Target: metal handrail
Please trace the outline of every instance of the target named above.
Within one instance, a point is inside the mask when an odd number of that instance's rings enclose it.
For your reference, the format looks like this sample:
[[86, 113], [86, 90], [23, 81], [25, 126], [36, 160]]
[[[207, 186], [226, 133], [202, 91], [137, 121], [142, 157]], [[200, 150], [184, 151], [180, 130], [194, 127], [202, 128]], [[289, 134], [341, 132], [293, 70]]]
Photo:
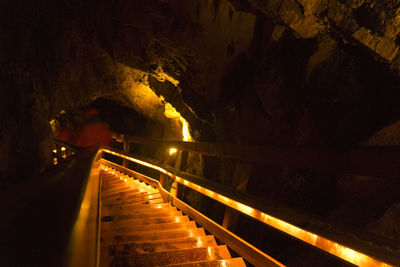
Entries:
[[199, 224], [215, 236], [225, 244], [251, 263], [256, 266], [271, 267], [280, 267], [285, 266], [279, 262], [233, 233], [224, 228], [207, 217], [172, 195], [156, 180], [107, 160], [103, 159], [103, 164], [110, 168], [112, 168], [125, 174], [134, 177], [147, 184], [158, 189], [161, 195], [164, 200], [171, 203], [180, 210], [193, 219], [197, 223]]
[[[276, 229], [292, 236], [304, 242], [357, 265], [364, 266], [391, 266], [383, 262], [385, 262], [396, 265], [400, 263], [400, 246], [391, 242], [386, 240], [374, 243], [369, 240], [362, 240], [359, 235], [354, 234], [354, 229], [349, 233], [346, 229], [339, 231], [336, 229], [331, 229], [335, 226], [317, 219], [313, 223], [320, 228], [312, 232], [307, 229], [311, 226], [310, 219], [306, 220], [304, 215], [290, 211], [292, 218], [287, 217], [283, 220], [273, 216], [264, 209], [256, 208], [253, 199], [242, 192], [220, 185], [199, 177], [195, 177], [175, 171], [162, 164], [153, 161], [145, 160], [131, 154], [112, 148], [106, 148], [102, 151], [142, 165], [151, 168], [169, 176], [176, 181], [218, 201], [223, 204], [239, 211]], [[283, 214], [280, 208], [272, 208], [273, 212]], [[294, 218], [298, 223], [289, 223]], [[332, 241], [342, 238], [342, 242], [336, 241]], [[297, 215], [301, 218], [299, 221]]]
[[100, 169], [101, 151], [99, 150], [91, 163], [90, 173], [87, 181], [82, 189], [82, 199], [78, 215], [75, 221], [69, 240], [67, 261], [64, 265], [67, 267], [86, 266], [99, 267], [100, 235], [100, 187], [101, 183], [100, 174]]
[[282, 166], [289, 167], [336, 171], [358, 175], [381, 176], [395, 176], [400, 174], [400, 146], [358, 146], [345, 149], [339, 149], [335, 147], [323, 146], [290, 146], [264, 145], [260, 146], [250, 145], [198, 142], [171, 141], [119, 135], [117, 139], [138, 144], [155, 146], [160, 147], [173, 147], [180, 150], [211, 156], [223, 158]]

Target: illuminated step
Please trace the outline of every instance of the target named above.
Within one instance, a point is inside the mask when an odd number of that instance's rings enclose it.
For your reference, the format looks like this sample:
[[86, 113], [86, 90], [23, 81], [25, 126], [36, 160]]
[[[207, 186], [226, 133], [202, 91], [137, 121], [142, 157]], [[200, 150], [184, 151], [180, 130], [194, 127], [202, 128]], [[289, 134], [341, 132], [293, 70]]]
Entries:
[[123, 180], [121, 180], [121, 177], [117, 177], [113, 176], [113, 177], [106, 179], [108, 178], [103, 177], [102, 180], [102, 184], [105, 185], [112, 185], [117, 184], [123, 182]]
[[150, 213], [126, 215], [103, 216], [102, 216], [101, 220], [102, 222], [115, 221], [138, 219], [143, 219], [155, 217], [169, 217], [182, 216], [182, 213], [183, 212], [175, 210], [177, 211], [166, 212]]
[[[118, 203], [119, 202], [128, 201], [138, 199], [149, 199], [155, 198], [153, 195], [149, 194], [146, 192], [138, 192], [140, 193], [136, 193], [126, 196], [121, 196], [117, 194], [113, 194], [113, 197], [110, 197], [102, 198], [102, 203], [108, 203], [115, 202], [114, 204]], [[158, 198], [160, 196], [159, 194]]]
[[127, 197], [122, 197], [124, 198], [118, 197], [115, 198], [102, 200], [102, 204], [105, 206], [112, 206], [124, 204], [133, 204], [137, 202], [142, 202], [147, 200], [158, 199], [162, 199], [161, 195], [159, 194], [150, 194], [142, 193], [144, 194], [139, 194]]
[[139, 234], [114, 235], [102, 235], [106, 243], [111, 244], [118, 244], [136, 242], [146, 242], [159, 240], [172, 239], [185, 238], [190, 237], [205, 236], [204, 229], [200, 228], [188, 230], [178, 230], [162, 232], [156, 232], [156, 230], [147, 232], [142, 232]]
[[118, 226], [110, 227], [113, 225], [109, 224], [106, 224], [101, 226], [101, 231], [108, 232], [110, 231], [116, 233], [138, 232], [143, 231], [151, 231], [155, 229], [159, 231], [172, 230], [189, 229], [196, 228], [196, 225], [194, 221], [188, 221], [184, 222], [180, 222], [166, 223], [160, 224], [138, 225], [133, 225], [131, 224], [123, 226]]
[[122, 193], [132, 191], [132, 194], [139, 193], [147, 193], [146, 190], [140, 189], [141, 188], [127, 187], [121, 187], [119, 188], [113, 188], [108, 190], [104, 190], [104, 191], [101, 195], [102, 199], [107, 196], [116, 195], [120, 193]]
[[120, 193], [132, 190], [137, 190], [139, 192], [145, 192], [149, 193], [150, 192], [146, 189], [129, 186], [124, 186], [120, 187], [112, 188], [105, 190], [102, 191], [104, 192], [100, 195], [103, 196]]
[[114, 256], [112, 262], [113, 266], [147, 266], [151, 267], [158, 266], [163, 266], [173, 264], [189, 262], [202, 261], [213, 261], [222, 259], [231, 258], [228, 250], [226, 246], [216, 246], [218, 247], [197, 248], [181, 250], [170, 251], [149, 253], [139, 255], [119, 256]]
[[161, 197], [160, 193], [154, 193], [140, 192], [137, 192], [127, 195], [113, 194], [110, 196], [103, 198], [102, 197], [102, 201], [117, 201], [122, 201], [140, 198], [147, 197], [151, 199]]
[[137, 190], [142, 189], [135, 186], [129, 185], [125, 183], [123, 184], [118, 184], [118, 186], [115, 185], [113, 186], [108, 187], [102, 186], [102, 195], [109, 192], [110, 191], [114, 191], [119, 192], [116, 190], [124, 190], [125, 188], [128, 189], [135, 189]]
[[206, 236], [202, 236], [178, 239], [165, 240], [158, 242], [153, 242], [129, 243], [121, 245], [113, 245], [109, 247], [110, 256], [121, 255], [140, 254], [147, 253], [169, 251], [184, 249], [187, 249], [203, 247], [216, 247], [217, 245], [216, 241], [214, 237], [210, 235]]
[[114, 177], [114, 179], [110, 180], [103, 180], [102, 183], [103, 185], [110, 186], [126, 183], [130, 183], [138, 185], [140, 185], [140, 183], [139, 183], [135, 180], [130, 177], [126, 176], [122, 177]]
[[116, 206], [131, 205], [138, 205], [153, 204], [153, 205], [165, 203], [163, 202], [165, 201], [161, 198], [156, 198], [158, 199], [154, 199], [138, 200], [140, 201], [133, 200], [128, 202], [122, 203], [110, 203], [106, 205], [102, 204], [103, 207], [112, 207]]
[[234, 258], [230, 259], [225, 259], [214, 261], [207, 261], [197, 262], [185, 263], [168, 265], [164, 265], [164, 266], [173, 267], [245, 267], [246, 265], [243, 259], [241, 258]]
[[102, 191], [105, 190], [109, 190], [121, 188], [125, 187], [129, 187], [133, 189], [140, 189], [136, 186], [134, 186], [130, 184], [123, 182], [118, 182], [118, 183], [110, 185], [104, 184], [102, 184]]
[[133, 204], [117, 205], [109, 207], [102, 207], [102, 214], [104, 213], [108, 213], [122, 211], [120, 212], [128, 211], [145, 210], [157, 210], [171, 207], [171, 203], [161, 203], [159, 204]]
[[124, 178], [119, 178], [115, 177], [113, 180], [107, 181], [102, 181], [102, 185], [107, 186], [116, 186], [122, 184], [128, 184], [128, 183], [136, 185], [140, 185], [140, 184], [136, 182], [132, 179], [128, 177]]
[[116, 216], [123, 215], [150, 214], [156, 214], [173, 212], [177, 212], [177, 211], [176, 207], [166, 207], [162, 209], [147, 208], [141, 209], [120, 210], [114, 211], [113, 210], [109, 211], [103, 210], [102, 212], [102, 216]]
[[110, 192], [114, 192], [117, 193], [122, 191], [126, 191], [128, 189], [135, 189], [144, 192], [150, 192], [148, 193], [154, 192], [158, 192], [158, 190], [153, 188], [149, 186], [136, 185], [132, 183], [128, 182], [127, 183], [123, 183], [109, 187], [103, 187], [102, 190], [102, 195], [106, 194], [110, 194]]
[[185, 223], [178, 223], [180, 224], [175, 223], [175, 225], [167, 227], [157, 227], [160, 226], [164, 226], [161, 224], [157, 225], [156, 229], [154, 224], [152, 229], [145, 227], [144, 226], [141, 230], [141, 227], [137, 228], [125, 227], [120, 227], [102, 228], [103, 233], [102, 236], [106, 238], [109, 238], [110, 236], [129, 235], [137, 235], [146, 234], [150, 232], [155, 232], [159, 234], [170, 231], [189, 231], [196, 230], [197, 228], [196, 223], [187, 222]]
[[121, 179], [117, 177], [113, 176], [109, 178], [108, 177], [104, 177], [103, 175], [102, 180], [102, 184], [114, 184], [118, 182], [121, 182]]
[[144, 196], [135, 198], [119, 200], [117, 201], [106, 201], [102, 202], [102, 205], [105, 206], [113, 206], [126, 204], [130, 204], [149, 203], [154, 203], [152, 204], [160, 203], [164, 202], [160, 195], [146, 195]]
[[112, 193], [102, 194], [101, 199], [105, 199], [110, 198], [117, 196], [124, 196], [132, 194], [140, 193], [141, 192], [137, 189], [130, 188], [130, 189], [125, 190], [114, 193]]
[[101, 200], [104, 201], [111, 201], [116, 200], [129, 199], [137, 197], [146, 196], [150, 194], [146, 192], [134, 191], [129, 193], [121, 192], [113, 193], [102, 196]]
[[173, 223], [177, 221], [177, 220], [180, 222], [184, 222], [189, 221], [189, 220], [188, 216], [178, 216], [176, 217], [154, 217], [148, 218], [132, 219], [117, 221], [101, 222], [101, 225], [109, 224], [113, 227], [129, 225], [143, 225], [156, 224], [169, 223]]

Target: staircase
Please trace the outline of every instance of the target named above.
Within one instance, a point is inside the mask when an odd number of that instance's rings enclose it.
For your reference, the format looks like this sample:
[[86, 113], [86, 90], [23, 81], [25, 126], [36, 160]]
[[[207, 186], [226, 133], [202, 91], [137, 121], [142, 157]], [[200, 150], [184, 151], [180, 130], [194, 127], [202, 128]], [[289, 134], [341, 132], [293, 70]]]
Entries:
[[207, 235], [204, 229], [200, 228], [179, 210], [164, 201], [158, 190], [138, 180], [116, 171], [108, 172], [102, 170], [101, 210], [101, 231], [100, 266], [105, 267], [111, 266], [115, 267], [130, 266], [191, 266], [233, 267], [246, 266], [242, 258], [232, 258], [226, 245], [218, 245], [213, 235]]

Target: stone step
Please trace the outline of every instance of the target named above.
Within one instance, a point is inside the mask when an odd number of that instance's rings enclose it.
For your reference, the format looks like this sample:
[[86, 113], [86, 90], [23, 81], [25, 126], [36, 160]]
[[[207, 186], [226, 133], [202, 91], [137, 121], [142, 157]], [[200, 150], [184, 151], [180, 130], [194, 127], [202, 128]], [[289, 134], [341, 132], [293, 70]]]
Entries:
[[104, 196], [112, 195], [124, 192], [135, 190], [138, 192], [136, 193], [146, 193], [146, 190], [134, 187], [129, 186], [129, 187], [112, 188], [107, 190], [103, 190], [102, 195], [101, 193], [102, 198]]
[[137, 182], [130, 182], [124, 183], [126, 182], [122, 182], [112, 185], [102, 185], [102, 190], [107, 191], [113, 191], [119, 192], [116, 190], [121, 190], [125, 188], [138, 189], [136, 190], [145, 191], [152, 192], [157, 191], [159, 190], [148, 185], [140, 184], [135, 183]]
[[115, 205], [119, 204], [132, 203], [141, 201], [154, 199], [161, 198], [161, 195], [158, 193], [153, 194], [139, 193], [140, 194], [129, 195], [131, 196], [118, 197], [105, 199], [103, 200], [102, 198], [102, 202], [104, 205], [111, 204]]
[[231, 258], [228, 250], [226, 246], [216, 246], [218, 247], [198, 248], [180, 250], [160, 252], [149, 253], [138, 255], [121, 256], [117, 256], [113, 257], [112, 262], [112, 266], [147, 266], [151, 267], [158, 266], [162, 266], [174, 264], [190, 262], [209, 261], [213, 261], [223, 259], [227, 259]]
[[101, 191], [103, 191], [101, 195], [104, 196], [109, 195], [116, 194], [132, 190], [137, 190], [138, 192], [149, 193], [156, 193], [159, 191], [157, 190], [152, 190], [147, 188], [143, 188], [132, 186], [124, 186], [122, 187], [117, 187], [108, 189], [104, 189]]
[[106, 216], [102, 216], [101, 219], [102, 222], [119, 221], [123, 220], [142, 219], [157, 217], [170, 217], [181, 216], [183, 215], [181, 211], [177, 211], [166, 212], [162, 212], [142, 214], [122, 215]]
[[113, 175], [107, 171], [103, 171], [102, 174], [104, 179], [105, 178], [114, 177], [114, 175]]
[[155, 214], [164, 213], [175, 212], [177, 211], [176, 207], [165, 207], [161, 209], [159, 208], [151, 208], [133, 209], [129, 209], [109, 210], [103, 210], [101, 214], [103, 216], [112, 216], [127, 215], [146, 214]]
[[200, 228], [185, 230], [163, 231], [157, 232], [156, 230], [147, 232], [141, 232], [137, 234], [133, 234], [115, 235], [111, 233], [109, 234], [102, 234], [102, 238], [105, 244], [109, 245], [118, 244], [130, 243], [135, 242], [144, 242], [159, 241], [167, 239], [179, 239], [184, 238], [201, 236], [205, 236], [204, 229]]
[[163, 265], [163, 266], [174, 267], [246, 267], [246, 265], [243, 259], [241, 258], [233, 258], [229, 259], [225, 259], [213, 261], [206, 261], [196, 262], [184, 263], [167, 265]]
[[123, 205], [127, 205], [138, 204], [136, 205], [143, 204], [155, 204], [164, 203], [164, 199], [160, 196], [161, 197], [153, 198], [147, 198], [149, 197], [137, 199], [133, 199], [122, 201], [114, 202], [116, 201], [106, 202], [102, 202], [102, 206], [106, 207], [119, 206]]
[[119, 179], [119, 174], [114, 171], [114, 174], [110, 173], [111, 172], [105, 173], [107, 174], [103, 176], [102, 179], [102, 180], [109, 181], [115, 179]]
[[129, 235], [133, 236], [134, 235], [138, 235], [150, 233], [156, 233], [159, 235], [172, 231], [196, 231], [197, 227], [195, 223], [191, 225], [188, 221], [186, 225], [182, 223], [181, 222], [179, 226], [178, 227], [166, 229], [162, 229], [156, 228], [156, 231], [154, 228], [149, 230], [150, 229], [132, 229], [128, 227], [125, 227], [126, 231], [116, 231], [114, 227], [106, 229], [102, 229], [102, 236], [107, 240], [112, 240], [113, 237], [118, 236]]
[[106, 183], [113, 183], [117, 181], [122, 181], [121, 178], [113, 175], [111, 176], [104, 177], [103, 175], [102, 180], [103, 184]]
[[121, 212], [121, 213], [139, 210], [158, 210], [166, 208], [172, 207], [170, 203], [161, 203], [159, 204], [135, 204], [117, 205], [109, 207], [102, 207], [102, 214], [108, 214], [116, 212]]
[[127, 200], [132, 199], [143, 196], [150, 196], [150, 198], [152, 198], [151, 196], [155, 196], [161, 194], [158, 192], [150, 192], [146, 191], [142, 192], [138, 191], [140, 192], [134, 192], [130, 194], [120, 194], [118, 193], [108, 194], [108, 196], [104, 198], [101, 199], [104, 201], [112, 201]]
[[102, 186], [103, 189], [108, 189], [121, 187], [126, 186], [131, 186], [133, 185], [118, 180], [118, 181], [111, 183], [104, 183], [103, 181]]
[[[121, 185], [109, 187], [102, 186], [102, 195], [109, 194], [115, 191], [115, 193], [122, 192], [120, 191], [127, 190], [131, 190], [135, 189], [139, 191], [140, 191], [141, 188], [138, 188], [138, 187], [125, 184], [124, 184], [122, 185]], [[142, 191], [144, 190], [143, 188]]]
[[105, 224], [101, 225], [101, 231], [108, 232], [110, 231], [116, 233], [122, 233], [146, 231], [151, 231], [155, 229], [158, 231], [175, 230], [196, 228], [196, 225], [194, 221], [186, 221], [184, 222], [180, 222], [166, 223], [160, 224], [138, 225], [131, 225], [133, 224], [122, 226], [116, 226], [110, 227], [113, 225], [109, 224]]
[[123, 182], [125, 178], [126, 179], [131, 179], [133, 178], [125, 175], [124, 175], [121, 177], [120, 175], [116, 176], [114, 175], [110, 177], [103, 177], [102, 180], [103, 184], [105, 183], [109, 183], [111, 184], [117, 181], [119, 181]]
[[106, 222], [102, 221], [100, 225], [105, 226], [108, 224], [110, 225], [106, 227], [119, 227], [133, 225], [150, 225], [168, 223], [182, 222], [186, 222], [190, 220], [189, 219], [188, 216], [178, 216], [174, 217], [154, 217], [148, 218], [130, 219], [118, 221], [110, 221]]
[[113, 177], [112, 179], [106, 180], [103, 179], [102, 182], [103, 186], [104, 185], [110, 186], [115, 185], [129, 183], [134, 183], [139, 185], [140, 184], [135, 182], [137, 181], [133, 179], [130, 177], [126, 176], [124, 177]]
[[149, 193], [143, 190], [139, 190], [135, 188], [130, 188], [132, 189], [127, 190], [112, 192], [104, 194], [101, 199], [102, 199], [102, 201], [108, 200], [107, 201], [115, 199], [120, 199], [127, 198], [135, 196], [139, 196], [148, 195]]
[[115, 193], [103, 193], [101, 197], [104, 199], [111, 198], [119, 196], [124, 196], [133, 194], [142, 193], [138, 190], [140, 189], [132, 188], [128, 188], [130, 189], [120, 191]]
[[138, 185], [140, 185], [139, 181], [132, 178], [133, 177], [126, 176], [122, 176], [124, 177], [114, 177], [111, 179], [103, 179], [102, 182], [103, 185], [113, 185], [121, 183], [134, 183]]
[[129, 243], [121, 245], [115, 245], [109, 246], [109, 253], [111, 256], [149, 253], [187, 249], [203, 247], [213, 247], [217, 246], [216, 240], [213, 236], [209, 235], [207, 236], [203, 236], [186, 238], [178, 239], [166, 240], [158, 242], [147, 242]]

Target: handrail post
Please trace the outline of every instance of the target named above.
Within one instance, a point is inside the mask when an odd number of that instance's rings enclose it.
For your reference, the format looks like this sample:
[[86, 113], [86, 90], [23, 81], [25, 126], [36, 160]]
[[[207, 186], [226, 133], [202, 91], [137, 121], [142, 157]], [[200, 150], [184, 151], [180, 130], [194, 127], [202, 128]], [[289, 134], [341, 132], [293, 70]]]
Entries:
[[[182, 190], [182, 186], [176, 181], [174, 181], [171, 188], [171, 193], [174, 197], [178, 197], [180, 193]], [[182, 156], [182, 151], [178, 151], [176, 156], [176, 160], [175, 163], [174, 168], [179, 171], [181, 170]]]
[[[126, 137], [122, 135], [123, 145], [124, 152], [129, 153], [130, 153], [130, 142], [125, 138]], [[130, 162], [126, 159], [123, 159], [123, 165], [124, 167], [128, 167], [128, 162]]]
[[166, 188], [166, 184], [167, 178], [168, 176], [162, 173], [160, 173], [160, 183], [163, 188]]
[[[253, 164], [249, 162], [238, 161], [235, 165], [234, 173], [232, 183], [233, 187], [240, 191], [246, 191], [247, 186]], [[236, 228], [239, 217], [239, 212], [229, 207], [226, 207], [225, 210], [222, 226], [227, 229], [234, 231]]]
[[189, 153], [186, 151], [182, 150], [181, 153], [181, 163], [180, 170], [185, 171], [187, 166], [187, 162], [189, 157]]

